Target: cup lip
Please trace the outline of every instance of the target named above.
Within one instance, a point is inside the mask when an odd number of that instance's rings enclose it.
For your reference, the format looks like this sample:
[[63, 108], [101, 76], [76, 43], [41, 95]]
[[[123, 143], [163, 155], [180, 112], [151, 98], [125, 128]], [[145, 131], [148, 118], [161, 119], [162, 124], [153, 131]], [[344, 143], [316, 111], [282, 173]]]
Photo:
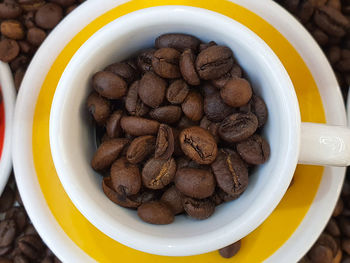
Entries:
[[1, 83], [0, 91], [2, 94], [4, 106], [5, 124], [4, 140], [3, 145], [0, 161], [0, 194], [1, 194], [6, 184], [11, 172], [12, 168], [12, 160], [11, 156], [12, 150], [11, 144], [13, 131], [13, 121], [15, 102], [15, 90], [14, 83], [11, 71], [8, 64], [0, 61], [0, 85]]
[[[253, 32], [238, 22], [218, 13], [200, 8], [184, 6], [160, 6], [139, 10], [128, 14], [116, 20], [105, 26], [84, 43], [73, 57], [67, 66], [60, 80], [55, 93], [50, 114], [50, 144], [54, 163], [61, 182], [70, 199], [82, 214], [94, 225], [104, 233], [114, 239], [130, 247], [146, 252], [160, 255], [177, 256], [185, 256], [203, 253], [223, 247], [231, 243], [233, 234], [242, 238], [256, 228], [267, 218], [277, 205], [282, 198], [288, 187], [297, 164], [300, 144], [300, 112], [297, 98], [290, 78], [283, 65], [268, 45]], [[72, 69], [79, 64], [79, 59], [84, 53], [88, 51], [90, 46], [113, 28], [115, 24], [124, 19], [136, 16], [146, 15], [151, 13], [172, 11], [176, 10], [182, 12], [201, 12], [244, 29], [249, 37], [255, 39], [257, 44], [265, 49], [263, 56], [268, 57], [276, 67], [275, 70], [281, 83], [285, 83], [285, 95], [282, 99], [292, 101], [286, 118], [290, 119], [290, 125], [294, 127], [293, 131], [289, 131], [288, 138], [288, 145], [292, 146], [285, 157], [290, 162], [284, 162], [284, 169], [280, 173], [285, 175], [280, 177], [278, 192], [273, 195], [269, 195], [270, 198], [262, 205], [258, 211], [252, 211], [251, 221], [246, 221], [235, 233], [232, 233], [232, 224], [229, 224], [222, 228], [202, 235], [184, 239], [172, 239], [153, 237], [130, 229], [110, 218], [108, 219], [96, 216], [99, 207], [95, 204], [87, 204], [86, 200], [74, 192], [77, 188], [73, 187], [69, 175], [70, 173], [62, 159], [61, 153], [58, 151], [60, 142], [60, 133], [62, 114], [62, 103], [65, 99], [67, 83], [72, 76]], [[258, 215], [260, 211], [265, 211], [264, 216]]]

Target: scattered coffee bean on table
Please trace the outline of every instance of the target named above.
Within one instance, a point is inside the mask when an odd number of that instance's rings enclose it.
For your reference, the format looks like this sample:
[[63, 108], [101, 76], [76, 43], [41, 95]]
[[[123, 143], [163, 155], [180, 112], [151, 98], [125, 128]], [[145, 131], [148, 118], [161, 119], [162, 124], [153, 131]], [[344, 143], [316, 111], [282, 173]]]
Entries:
[[[228, 47], [219, 45], [214, 42], [204, 43], [195, 36], [177, 33], [170, 33], [159, 36], [155, 41], [155, 47], [140, 51], [133, 57], [115, 63], [94, 74], [92, 78], [92, 91], [87, 100], [87, 107], [100, 135], [97, 139], [100, 143], [91, 162], [92, 168], [104, 176], [102, 186], [104, 192], [111, 201], [125, 208], [137, 209], [137, 214], [143, 221], [153, 224], [169, 224], [176, 220], [175, 216], [184, 213], [193, 219], [204, 220], [213, 215], [216, 206], [239, 198], [248, 187], [249, 175], [253, 167], [265, 163], [269, 158], [270, 152], [269, 143], [260, 135], [269, 113], [263, 99], [258, 96], [235, 59], [233, 51]], [[236, 253], [240, 246], [238, 242], [234, 247], [223, 250], [222, 254], [228, 257]]]

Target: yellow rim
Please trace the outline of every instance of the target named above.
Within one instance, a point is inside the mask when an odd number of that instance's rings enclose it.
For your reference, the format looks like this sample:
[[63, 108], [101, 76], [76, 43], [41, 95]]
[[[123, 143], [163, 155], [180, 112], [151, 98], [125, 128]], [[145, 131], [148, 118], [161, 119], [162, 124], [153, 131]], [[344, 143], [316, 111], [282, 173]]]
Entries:
[[[272, 26], [256, 14], [234, 3], [224, 0], [211, 1], [191, 0], [134, 0], [116, 7], [97, 18], [88, 25], [71, 40], [57, 57], [46, 77], [42, 87], [37, 101], [33, 124], [33, 155], [35, 168], [42, 192], [51, 211], [58, 223], [73, 242], [94, 259], [99, 262], [112, 262], [126, 260], [133, 262], [140, 260], [144, 262], [228, 262], [215, 252], [191, 257], [163, 257], [148, 254], [131, 249], [109, 238], [89, 223], [73, 204], [65, 192], [56, 173], [51, 154], [49, 140], [49, 121], [51, 104], [57, 84], [66, 66], [76, 51], [88, 38], [105, 25], [121, 16], [140, 9], [164, 5], [183, 5], [203, 8], [217, 12], [236, 20], [249, 28], [262, 38], [274, 51], [283, 63], [291, 78], [297, 94], [300, 106], [302, 120], [322, 123], [326, 121], [320, 95], [313, 77], [301, 57], [288, 41]], [[243, 239], [241, 251], [229, 262], [260, 262], [267, 258], [285, 243], [299, 225], [306, 214], [316, 194], [323, 172], [321, 167], [299, 165], [295, 173], [294, 183], [270, 217], [257, 229]]]

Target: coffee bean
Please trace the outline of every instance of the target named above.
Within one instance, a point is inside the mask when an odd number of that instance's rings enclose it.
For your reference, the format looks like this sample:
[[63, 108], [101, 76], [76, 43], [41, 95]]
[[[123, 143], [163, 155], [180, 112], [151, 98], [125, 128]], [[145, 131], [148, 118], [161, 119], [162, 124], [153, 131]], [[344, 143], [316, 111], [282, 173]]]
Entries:
[[117, 75], [125, 80], [128, 85], [138, 78], [138, 72], [132, 67], [129, 64], [125, 63], [114, 63], [105, 68], [105, 71], [108, 71], [113, 73]]
[[46, 4], [45, 0], [18, 0], [18, 1], [20, 5], [23, 10], [23, 11], [27, 12], [34, 11], [34, 12], [38, 10], [38, 9]]
[[30, 263], [30, 262], [24, 255], [18, 254], [19, 255], [15, 255], [13, 259], [13, 263]]
[[168, 189], [168, 190], [164, 192], [160, 200], [162, 202], [170, 208], [174, 215], [176, 215], [181, 213], [184, 211], [182, 203], [182, 196], [181, 194], [175, 186], [173, 186]]
[[106, 131], [109, 138], [118, 138], [121, 134], [122, 132], [120, 124], [120, 121], [123, 115], [123, 113], [121, 110], [117, 110], [119, 111], [116, 111], [112, 114], [110, 116], [106, 123]]
[[28, 224], [30, 225], [27, 225], [23, 233], [26, 235], [38, 235], [37, 231], [36, 230], [32, 224]]
[[327, 263], [332, 263], [333, 257], [332, 250], [328, 247], [320, 245], [314, 245], [309, 252], [309, 256], [312, 262]]
[[161, 189], [170, 183], [171, 183], [175, 175], [176, 169], [176, 161], [172, 158], [165, 160], [152, 158], [147, 161], [142, 171], [142, 181], [144, 186], [151, 189]]
[[313, 14], [315, 9], [315, 5], [314, 1], [306, 0], [302, 1], [300, 1], [299, 7], [296, 13], [302, 23], [305, 23], [309, 21]]
[[165, 160], [169, 159], [172, 155], [174, 151], [174, 140], [173, 131], [171, 127], [165, 124], [161, 124], [159, 127], [158, 133], [156, 141], [155, 152], [155, 158], [157, 159], [161, 159]]
[[350, 70], [350, 58], [346, 58], [348, 59], [341, 59], [341, 60], [337, 62], [336, 67], [336, 69], [340, 71], [341, 72], [349, 72]]
[[156, 138], [153, 136], [147, 135], [145, 136], [141, 136], [134, 139], [131, 143], [127, 151], [126, 156], [127, 160], [132, 164], [136, 164], [141, 162], [154, 151], [155, 147]]
[[336, 254], [338, 249], [338, 246], [336, 242], [332, 236], [325, 233], [322, 233], [318, 240], [317, 240], [316, 244], [329, 247], [332, 251], [333, 255], [333, 258]]
[[163, 203], [158, 201], [150, 201], [152, 202], [145, 203], [140, 206], [137, 211], [139, 217], [144, 221], [151, 224], [169, 224], [173, 222], [174, 221], [174, 217], [173, 213], [169, 207]]
[[214, 174], [218, 185], [221, 189], [227, 193], [232, 196], [238, 195], [244, 192], [248, 185], [248, 171], [244, 163], [240, 158], [239, 155], [232, 150], [226, 149], [221, 149], [218, 154], [217, 158], [211, 165], [212, 170]]
[[53, 28], [59, 23], [63, 16], [63, 12], [62, 8], [58, 5], [53, 3], [47, 3], [39, 8], [35, 15], [35, 23], [40, 27], [44, 29], [51, 29]]
[[184, 154], [181, 149], [180, 143], [179, 139], [180, 131], [179, 129], [173, 128], [174, 144], [174, 156], [183, 156]]
[[125, 81], [120, 77], [119, 76], [107, 71], [101, 71], [96, 73], [93, 77], [92, 81], [93, 83], [93, 87], [100, 95], [109, 99], [119, 99], [125, 95], [127, 90], [127, 86]]
[[185, 81], [184, 81], [181, 79], [177, 80], [176, 80], [170, 84], [166, 92], [166, 97], [169, 102], [173, 104], [179, 104], [183, 103], [189, 92], [189, 90], [188, 86]]
[[341, 57], [341, 49], [337, 46], [333, 46], [329, 48], [327, 53], [327, 57], [328, 57], [330, 63], [333, 64], [339, 61]]
[[343, 239], [341, 243], [343, 251], [344, 250], [349, 256], [350, 254], [350, 239], [348, 238], [344, 239]]
[[115, 191], [113, 188], [112, 182], [110, 177], [105, 177], [102, 182], [102, 187], [103, 191], [108, 198], [113, 202], [123, 207], [130, 208], [136, 208], [142, 203], [135, 201], [131, 200], [126, 194], [125, 192], [120, 193]]
[[169, 105], [170, 106], [165, 106], [161, 107], [151, 110], [149, 114], [151, 118], [152, 118], [162, 123], [173, 124], [179, 121], [181, 117], [182, 113], [182, 111], [180, 107], [179, 106]]
[[198, 121], [202, 118], [203, 114], [203, 99], [201, 95], [198, 92], [194, 91], [190, 91], [181, 106], [184, 113], [190, 120], [194, 121]]
[[41, 45], [44, 40], [45, 40], [46, 36], [46, 35], [45, 31], [41, 29], [36, 27], [33, 27], [29, 29], [27, 33], [27, 41], [31, 44], [35, 46], [37, 46]]
[[[341, 194], [342, 197], [346, 197], [350, 196], [350, 184], [349, 180], [345, 180], [343, 186]], [[350, 172], [350, 168], [348, 171]]]
[[341, 263], [342, 257], [344, 256], [342, 256], [343, 254], [341, 249], [339, 248], [336, 255], [333, 259], [332, 263]]
[[200, 42], [200, 40], [195, 37], [191, 35], [183, 34], [176, 34], [173, 33], [169, 34], [164, 34], [158, 37], [155, 41], [155, 47], [159, 49], [159, 48], [163, 48], [167, 47], [176, 49], [181, 52], [182, 52], [186, 49], [191, 49], [194, 51], [196, 51]]
[[193, 121], [186, 117], [187, 116], [182, 116], [179, 122], [178, 121], [178, 126], [177, 126], [180, 130], [194, 126], [197, 126], [198, 125], [198, 121]]
[[149, 112], [149, 108], [142, 102], [138, 95], [139, 81], [135, 81], [129, 88], [125, 101], [125, 107], [129, 113], [131, 115], [140, 117], [145, 115]]
[[233, 64], [233, 56], [232, 52], [228, 47], [222, 46], [213, 46], [204, 50], [198, 54], [196, 61], [196, 69], [198, 73], [201, 78], [207, 80], [216, 79], [220, 77], [226, 73], [232, 68]]
[[334, 237], [339, 237], [341, 234], [340, 229], [337, 222], [334, 218], [331, 218], [326, 227], [326, 232], [327, 232]]
[[213, 136], [209, 132], [204, 129], [200, 127], [195, 126], [193, 127], [187, 128], [181, 131], [179, 139], [180, 139], [181, 148], [184, 153], [190, 158], [200, 164], [208, 164], [212, 163], [215, 159], [217, 155], [217, 145], [215, 140]]
[[28, 57], [27, 57], [24, 55], [21, 55], [17, 56], [12, 62], [11, 60], [10, 66], [12, 71], [16, 71], [20, 68], [27, 65], [28, 61]]
[[346, 236], [350, 238], [350, 222], [346, 216], [340, 216], [340, 217], [336, 219], [338, 219], [338, 223], [342, 234], [344, 236]]
[[22, 12], [22, 10], [20, 6], [14, 1], [5, 1], [2, 3], [0, 3], [0, 19], [14, 19], [20, 16]]
[[120, 193], [124, 193], [128, 196], [137, 194], [141, 188], [141, 175], [138, 166], [134, 164], [129, 163], [124, 156], [113, 163], [111, 170], [111, 177], [112, 183], [114, 190]]
[[15, 221], [17, 229], [20, 232], [22, 232], [26, 226], [28, 220], [27, 215], [23, 207], [13, 207], [7, 211], [5, 215], [5, 219], [12, 219]]
[[203, 220], [208, 218], [213, 214], [215, 210], [215, 206], [214, 202], [210, 199], [200, 199], [200, 200], [188, 197], [183, 197], [182, 202], [185, 212], [191, 217], [196, 219]]
[[236, 78], [241, 78], [242, 76], [242, 70], [238, 64], [234, 64], [229, 72], [228, 72], [220, 77], [220, 78], [212, 80], [211, 83], [216, 87], [220, 89], [224, 88], [224, 87], [229, 80]]
[[341, 1], [339, 0], [328, 0], [326, 5], [329, 7], [333, 8], [339, 11], [341, 11]]
[[156, 51], [153, 56], [152, 61], [152, 66], [155, 72], [160, 76], [164, 78], [172, 79], [179, 78], [181, 75], [179, 67], [179, 58], [181, 54], [175, 49], [171, 48], [161, 48]]
[[179, 65], [182, 76], [187, 83], [191, 85], [198, 85], [200, 84], [200, 80], [195, 68], [195, 56], [192, 50], [190, 49], [186, 49], [181, 55], [179, 61]]
[[98, 125], [101, 125], [105, 123], [110, 115], [110, 104], [108, 100], [104, 98], [99, 96], [96, 92], [92, 92], [88, 97], [87, 100], [87, 104], [89, 112], [91, 113], [94, 119]]
[[189, 168], [183, 168], [177, 170], [175, 177], [175, 185], [178, 190], [187, 196], [199, 199], [207, 198], [213, 194], [215, 187], [215, 180], [213, 175], [210, 170], [197, 169]]
[[19, 53], [20, 49], [19, 45], [18, 44], [15, 40], [8, 39], [4, 39], [0, 41], [0, 60], [4, 62], [9, 62], [16, 58]]
[[236, 242], [223, 248], [219, 249], [219, 251], [220, 255], [224, 258], [230, 258], [236, 255], [239, 251], [241, 247], [241, 242], [240, 240]]
[[215, 92], [215, 93], [208, 96], [205, 96], [204, 101], [204, 111], [207, 119], [214, 122], [220, 122], [222, 121], [229, 115], [233, 112], [232, 108], [226, 104], [224, 102], [221, 97], [219, 92]]
[[209, 132], [214, 138], [216, 142], [219, 142], [219, 137], [218, 133], [219, 123], [215, 123], [208, 120], [206, 116], [204, 117], [203, 117], [200, 123], [200, 127], [204, 128], [205, 130], [209, 131]]
[[10, 245], [14, 240], [16, 236], [16, 230], [17, 232], [15, 220], [11, 219], [6, 219], [0, 222], [0, 247], [4, 247]]
[[124, 131], [125, 132], [131, 135], [135, 136], [152, 135], [157, 134], [159, 126], [159, 122], [152, 120], [147, 119], [145, 118], [129, 116], [123, 116], [121, 120], [121, 126]]
[[336, 217], [342, 213], [344, 206], [343, 202], [341, 198], [339, 198], [334, 209], [332, 216], [335, 217]]
[[151, 72], [146, 72], [140, 81], [138, 91], [138, 93], [142, 101], [147, 105], [153, 108], [157, 108], [163, 101], [167, 84], [163, 79], [159, 77], [155, 74]]
[[15, 195], [12, 189], [12, 188], [7, 185], [4, 189], [2, 195], [1, 193], [0, 202], [0, 213], [2, 213], [6, 211], [13, 205], [15, 197]]
[[253, 95], [251, 100], [252, 112], [254, 113], [258, 120], [258, 126], [259, 128], [263, 126], [266, 122], [268, 117], [268, 110], [266, 105], [263, 99], [260, 97], [256, 95]]
[[42, 254], [44, 249], [44, 245], [40, 238], [38, 236], [34, 235], [24, 235], [18, 239], [17, 243], [20, 250], [24, 255], [30, 259], [39, 259]]
[[318, 28], [317, 28], [311, 32], [313, 36], [317, 42], [320, 46], [325, 46], [329, 42], [329, 38], [327, 34]]
[[75, 2], [75, 0], [49, 0], [49, 1], [60, 5], [64, 7], [68, 7], [74, 4]]
[[72, 5], [68, 7], [65, 12], [65, 15], [68, 15], [69, 14], [79, 6], [77, 5]]
[[234, 194], [232, 195], [227, 193], [220, 188], [218, 188], [217, 191], [218, 196], [219, 196], [223, 203], [224, 202], [228, 202], [238, 199], [241, 195], [243, 193]]
[[138, 55], [137, 60], [137, 65], [140, 70], [144, 73], [149, 71], [153, 71], [152, 63], [152, 59], [156, 50], [156, 49], [151, 48], [153, 49], [149, 49], [145, 50]]
[[255, 132], [258, 127], [258, 120], [256, 116], [252, 113], [234, 113], [223, 120], [218, 130], [220, 137], [224, 140], [228, 142], [237, 142], [242, 141], [250, 137]]
[[329, 35], [337, 37], [341, 37], [345, 35], [346, 31], [349, 27], [349, 22], [347, 18], [343, 16], [341, 12], [333, 8], [327, 6], [324, 6], [317, 8], [315, 12], [314, 19], [315, 24], [319, 26], [322, 30], [329, 34]]
[[129, 142], [129, 140], [124, 138], [119, 138], [115, 139], [111, 139], [104, 142], [99, 146], [92, 159], [91, 164], [92, 168], [97, 171], [102, 171], [109, 168], [112, 164], [119, 156], [123, 149]]
[[36, 26], [35, 21], [35, 13], [33, 12], [28, 12], [22, 15], [24, 16], [21, 16], [21, 20], [24, 25], [27, 29], [29, 29]]
[[30, 44], [30, 43], [24, 40], [25, 41], [18, 41], [18, 45], [20, 46], [20, 51], [23, 53], [28, 54], [32, 52], [33, 51], [33, 47]]
[[236, 147], [237, 147], [237, 151], [241, 157], [244, 161], [250, 164], [256, 165], [265, 163], [269, 158], [270, 154], [270, 149], [269, 145], [265, 139], [260, 136], [256, 134], [243, 141], [238, 143]]
[[252, 90], [250, 85], [248, 81], [242, 78], [234, 78], [230, 80], [229, 80], [221, 90], [220, 93], [222, 98], [225, 103], [232, 107], [240, 107], [248, 103], [252, 96]]
[[18, 40], [23, 39], [25, 35], [24, 32], [23, 26], [22, 25], [19, 21], [15, 20], [6, 20], [2, 22], [0, 28], [2, 36], [3, 35], [8, 38]]
[[199, 52], [200, 52], [212, 46], [214, 46], [218, 44], [214, 41], [211, 41], [207, 43], [201, 43], [199, 46]]

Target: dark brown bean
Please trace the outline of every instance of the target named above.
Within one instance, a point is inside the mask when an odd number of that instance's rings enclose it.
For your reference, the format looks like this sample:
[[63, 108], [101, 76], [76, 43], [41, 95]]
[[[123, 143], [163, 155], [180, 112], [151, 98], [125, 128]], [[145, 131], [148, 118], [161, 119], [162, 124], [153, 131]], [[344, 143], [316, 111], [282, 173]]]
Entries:
[[51, 0], [49, 1], [60, 5], [64, 7], [68, 7], [74, 4], [75, 2], [75, 0]]
[[12, 219], [15, 221], [17, 228], [18, 231], [21, 232], [23, 231], [27, 224], [28, 220], [27, 215], [23, 207], [13, 207], [7, 211], [5, 215], [5, 219]]
[[127, 160], [132, 164], [136, 164], [141, 162], [154, 151], [155, 147], [156, 139], [154, 136], [146, 135], [147, 136], [142, 136], [138, 137], [133, 140], [128, 148], [126, 155]]
[[173, 186], [168, 189], [168, 190], [164, 192], [160, 200], [162, 202], [168, 206], [172, 211], [174, 215], [182, 213], [184, 211], [182, 203], [182, 196], [175, 186]]
[[122, 63], [116, 63], [112, 64], [105, 68], [105, 71], [109, 71], [117, 75], [125, 80], [128, 85], [138, 78], [138, 72], [132, 67], [128, 64], [124, 62], [120, 62]]
[[157, 201], [150, 201], [152, 202], [145, 203], [140, 206], [137, 211], [139, 217], [144, 221], [151, 224], [169, 224], [173, 222], [174, 221], [174, 217], [173, 213], [168, 206], [161, 202]]
[[171, 127], [165, 124], [160, 124], [159, 128], [156, 141], [155, 152], [155, 158], [157, 159], [161, 159], [165, 160], [169, 159], [172, 155], [174, 151], [174, 140], [173, 131]]
[[124, 138], [118, 138], [116, 139], [111, 139], [104, 142], [100, 145], [95, 153], [91, 162], [91, 165], [94, 170], [98, 171], [102, 171], [109, 168], [112, 164], [119, 156], [123, 149], [129, 142], [129, 140]]
[[243, 141], [238, 143], [236, 147], [237, 147], [237, 151], [244, 161], [245, 161], [250, 164], [256, 165], [265, 163], [269, 158], [270, 154], [270, 149], [269, 145], [265, 139], [260, 136], [256, 134]]
[[207, 43], [201, 43], [199, 46], [199, 52], [203, 51], [205, 49], [209, 48], [209, 47], [217, 45], [217, 43], [213, 41], [211, 41]]
[[266, 122], [268, 117], [268, 110], [264, 101], [262, 98], [256, 95], [253, 95], [251, 100], [252, 112], [254, 113], [258, 120], [258, 127], [262, 127]]
[[59, 5], [52, 3], [47, 3], [39, 8], [35, 15], [35, 23], [40, 27], [44, 29], [51, 29], [53, 28], [59, 23], [63, 16], [63, 9]]
[[350, 254], [350, 239], [348, 238], [344, 238], [346, 239], [343, 239], [341, 243], [343, 251], [344, 250], [349, 256]]
[[241, 242], [240, 240], [223, 248], [219, 249], [219, 251], [220, 255], [224, 258], [230, 258], [236, 255], [239, 251], [241, 247]]
[[340, 37], [344, 36], [346, 33], [346, 31], [349, 27], [349, 23], [348, 19], [344, 16], [343, 16], [341, 12], [333, 8], [326, 6], [322, 6], [317, 9], [314, 16], [314, 21], [316, 25], [317, 25], [324, 31], [331, 36]]
[[186, 49], [191, 49], [195, 51], [197, 50], [199, 43], [200, 45], [200, 40], [195, 37], [191, 35], [183, 34], [177, 34], [171, 33], [169, 34], [164, 34], [158, 37], [155, 41], [155, 47], [157, 48], [161, 48], [168, 47], [176, 49], [182, 52]]
[[0, 247], [4, 247], [10, 245], [14, 240], [16, 236], [16, 230], [17, 232], [15, 220], [11, 219], [6, 219], [0, 222]]
[[332, 216], [335, 217], [339, 216], [342, 213], [344, 206], [343, 202], [341, 198], [339, 198], [334, 209]]
[[339, 216], [338, 221], [339, 226], [342, 234], [344, 236], [346, 236], [350, 238], [350, 222], [346, 216]]
[[152, 118], [162, 123], [172, 124], [177, 122], [180, 120], [182, 113], [182, 111], [180, 107], [179, 106], [169, 105], [170, 106], [165, 106], [161, 107], [151, 110], [149, 114], [151, 118]]
[[201, 95], [197, 92], [191, 90], [182, 104], [182, 110], [186, 116], [187, 117], [191, 120], [194, 121], [198, 121], [202, 118], [203, 114], [203, 99]]
[[215, 93], [208, 96], [205, 96], [204, 101], [204, 111], [206, 116], [208, 120], [215, 122], [220, 122], [222, 121], [229, 115], [233, 112], [232, 108], [226, 104], [224, 102], [221, 97], [219, 92], [215, 92]]
[[173, 104], [179, 104], [183, 103], [189, 92], [189, 90], [188, 86], [185, 81], [181, 80], [183, 79], [178, 79], [171, 83], [168, 88], [166, 93], [166, 97], [169, 102]]
[[138, 93], [142, 101], [147, 105], [153, 108], [155, 108], [159, 106], [163, 101], [167, 84], [163, 79], [159, 77], [155, 74], [151, 72], [146, 72], [140, 81], [138, 89]]
[[2, 22], [0, 28], [2, 36], [3, 35], [8, 38], [18, 40], [23, 39], [25, 35], [23, 26], [22, 25], [19, 21], [15, 20], [6, 20]]
[[152, 60], [154, 53], [157, 50], [152, 48], [153, 49], [149, 49], [145, 50], [138, 55], [137, 60], [137, 65], [140, 70], [144, 73], [149, 71], [153, 71], [152, 62]]
[[172, 181], [175, 175], [176, 169], [176, 161], [172, 158], [165, 160], [150, 158], [145, 165], [142, 171], [142, 181], [144, 186], [151, 189], [162, 189]]
[[248, 81], [242, 78], [234, 78], [230, 80], [229, 80], [221, 90], [220, 93], [222, 98], [225, 103], [232, 107], [240, 107], [248, 103], [252, 96], [252, 89]]
[[320, 245], [314, 245], [309, 252], [309, 256], [312, 262], [327, 263], [331, 263], [333, 259], [333, 257], [332, 250], [328, 247]]
[[160, 76], [164, 78], [171, 79], [179, 78], [181, 75], [179, 67], [179, 58], [181, 54], [175, 49], [171, 48], [161, 48], [154, 53], [152, 60], [152, 66], [155, 72]]
[[149, 112], [149, 108], [142, 102], [138, 95], [139, 81], [136, 81], [129, 87], [127, 95], [125, 99], [125, 107], [129, 113], [131, 115], [140, 117], [145, 115]]
[[189, 216], [193, 218], [201, 220], [209, 218], [214, 212], [215, 210], [215, 206], [214, 202], [210, 199], [200, 199], [202, 200], [195, 199], [188, 197], [184, 197], [182, 200], [183, 205], [184, 209]]
[[35, 235], [24, 235], [18, 239], [17, 243], [20, 250], [25, 256], [32, 260], [40, 258], [44, 250], [44, 245], [39, 236]]
[[118, 138], [121, 134], [122, 132], [120, 124], [120, 121], [122, 117], [123, 113], [121, 110], [118, 110], [111, 114], [109, 118], [106, 123], [106, 131], [109, 138]]
[[316, 245], [320, 245], [329, 247], [332, 251], [333, 254], [333, 258], [336, 254], [338, 249], [338, 246], [335, 240], [332, 236], [325, 233], [322, 233], [320, 237], [318, 239], [316, 243]]
[[93, 77], [92, 81], [93, 83], [93, 87], [100, 95], [109, 99], [119, 99], [125, 95], [127, 90], [127, 86], [125, 81], [120, 77], [116, 75], [111, 72], [105, 71], [101, 71], [96, 73]]
[[334, 218], [331, 218], [326, 227], [326, 232], [327, 232], [334, 237], [339, 237], [341, 234], [340, 229], [337, 222]]
[[110, 115], [110, 104], [108, 100], [104, 98], [99, 96], [96, 92], [93, 92], [88, 96], [87, 101], [87, 106], [89, 111], [98, 125], [101, 125], [105, 123]]
[[179, 65], [182, 76], [187, 83], [191, 85], [198, 85], [200, 84], [200, 80], [195, 68], [195, 61], [196, 57], [191, 49], [186, 49], [181, 55], [179, 61]]
[[22, 12], [22, 10], [20, 6], [14, 1], [5, 1], [1, 3], [0, 4], [0, 19], [14, 19], [20, 16]]
[[138, 166], [134, 164], [129, 163], [124, 156], [113, 163], [111, 170], [111, 179], [114, 190], [120, 193], [124, 193], [128, 196], [137, 194], [141, 188], [141, 175]]
[[33, 27], [29, 29], [27, 33], [27, 41], [31, 44], [35, 46], [37, 46], [41, 45], [43, 41], [44, 41], [46, 37], [46, 33], [45, 31], [41, 29], [36, 27]]
[[151, 120], [139, 117], [128, 116], [124, 116], [121, 120], [121, 126], [124, 131], [125, 132], [129, 134], [134, 136], [153, 135], [157, 134], [160, 123], [154, 120]]
[[15, 200], [15, 194], [11, 187], [7, 185], [4, 189], [2, 195], [1, 193], [0, 202], [0, 213], [2, 213], [8, 210], [13, 204]]
[[215, 123], [208, 120], [206, 116], [204, 116], [200, 123], [200, 127], [201, 127], [210, 132], [213, 136], [216, 142], [219, 142], [220, 139], [218, 133], [219, 123]]
[[241, 67], [237, 64], [234, 64], [229, 72], [228, 72], [219, 78], [211, 81], [212, 85], [213, 85], [218, 88], [221, 89], [225, 86], [228, 81], [234, 78], [241, 78], [242, 76], [242, 71]]
[[20, 51], [20, 48], [18, 44], [15, 40], [8, 39], [4, 39], [0, 41], [0, 60], [4, 62], [9, 62], [16, 58]]
[[179, 191], [185, 195], [193, 198], [202, 199], [206, 198], [210, 196], [214, 193], [216, 183], [213, 175], [210, 170], [199, 169], [189, 168], [181, 168], [183, 169], [178, 169], [176, 173], [174, 182], [176, 187]]

